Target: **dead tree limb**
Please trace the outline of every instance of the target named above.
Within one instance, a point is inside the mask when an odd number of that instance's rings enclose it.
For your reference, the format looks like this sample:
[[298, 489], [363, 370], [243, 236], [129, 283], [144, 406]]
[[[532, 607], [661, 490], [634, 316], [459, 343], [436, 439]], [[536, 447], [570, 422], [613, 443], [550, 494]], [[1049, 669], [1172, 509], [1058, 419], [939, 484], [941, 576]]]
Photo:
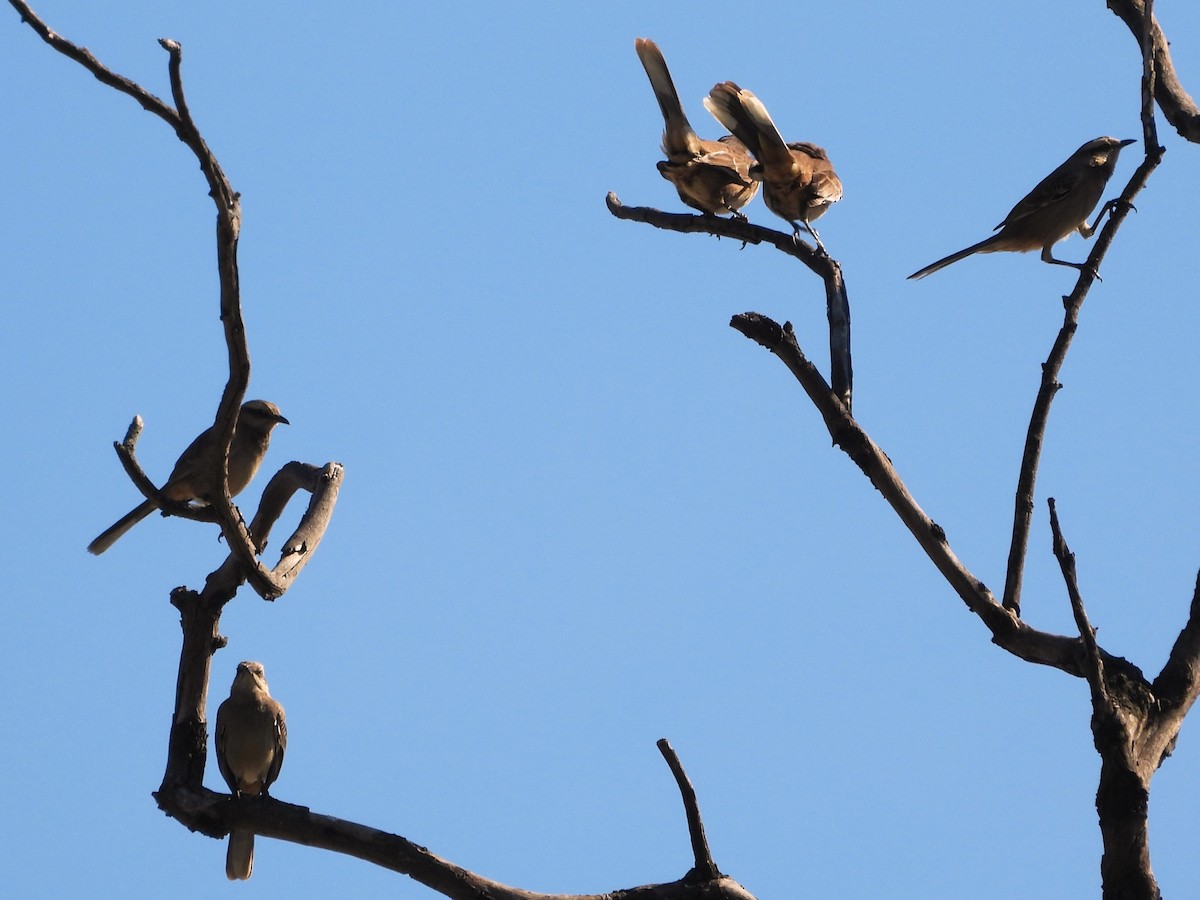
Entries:
[[[1078, 326], [1081, 305], [1117, 232], [1165, 152], [1157, 141], [1151, 97], [1163, 98], [1158, 86], [1166, 43], [1154, 22], [1151, 0], [1137, 7], [1144, 12], [1142, 100], [1142, 117], [1145, 157], [1111, 208], [1112, 215], [1101, 232], [1070, 296], [1064, 297], [1065, 320], [1045, 365], [1022, 456], [1004, 599], [1001, 603], [958, 561], [943, 533], [908, 493], [887, 458], [830, 393], [797, 344], [792, 329], [753, 313], [734, 317], [731, 325], [777, 354], [795, 376], [821, 414], [836, 444], [846, 452], [882, 493], [953, 588], [991, 631], [993, 642], [1025, 660], [1053, 666], [1088, 681], [1093, 705], [1092, 730], [1101, 765], [1096, 804], [1104, 846], [1101, 868], [1105, 899], [1156, 898], [1160, 895], [1150, 864], [1147, 819], [1150, 779], [1173, 749], [1182, 720], [1200, 692], [1200, 578], [1193, 596], [1190, 616], [1172, 651], [1171, 658], [1152, 684], [1134, 664], [1105, 652], [1096, 642], [1077, 584], [1073, 555], [1067, 549], [1053, 504], [1050, 515], [1055, 544], [1080, 633], [1078, 640], [1037, 631], [1020, 620], [1021, 575], [1025, 564], [1036, 477], [1051, 402], [1059, 388], [1058, 375]], [[1169, 94], [1178, 102], [1177, 84]]]
[[1157, 74], [1153, 96], [1164, 116], [1181, 137], [1192, 143], [1200, 143], [1200, 109], [1179, 81], [1170, 53], [1170, 44], [1153, 14], [1152, 0], [1107, 0], [1107, 7], [1126, 24], [1141, 48], [1149, 37], [1152, 61]]
[[649, 224], [661, 229], [687, 233], [701, 233], [738, 240], [745, 244], [770, 244], [778, 250], [799, 260], [822, 280], [825, 289], [830, 349], [830, 381], [833, 390], [848, 409], [852, 406], [853, 382], [850, 305], [840, 265], [833, 259], [796, 235], [752, 224], [744, 217], [722, 218], [710, 215], [670, 213], [649, 207], [625, 207], [613, 192], [608, 192], [606, 199], [607, 208], [616, 218]]
[[[201, 593], [181, 587], [172, 592], [171, 602], [180, 612], [183, 635], [166, 769], [155, 798], [161, 809], [187, 827], [211, 837], [223, 837], [235, 826], [263, 835], [354, 856], [407, 875], [445, 896], [462, 900], [754, 900], [753, 895], [717, 870], [707, 853], [695, 795], [669, 745], [659, 744], [683, 792], [697, 864], [681, 880], [591, 895], [544, 894], [503, 885], [448, 862], [400, 836], [316, 813], [268, 796], [243, 801], [203, 788], [207, 742], [207, 698], [212, 656], [227, 643], [219, 631], [220, 612], [247, 579], [266, 600], [280, 597], [311, 557], [329, 524], [343, 476], [342, 466], [332, 462], [321, 468], [296, 462], [284, 466], [268, 483], [254, 520], [247, 526], [232, 504], [227, 488], [209, 509], [166, 501], [141, 468], [134, 453], [142, 422], [135, 418], [122, 442], [115, 446], [137, 488], [167, 511], [220, 523], [230, 547], [230, 557], [208, 577]], [[220, 306], [228, 350], [230, 375], [216, 418], [223, 430], [224, 452], [219, 475], [224, 481], [235, 419], [249, 379], [250, 366], [242, 319], [236, 255], [240, 220], [239, 199], [191, 118], [183, 93], [180, 44], [170, 40], [159, 41], [170, 55], [169, 69], [174, 109], [130, 80], [110, 71], [90, 53], [51, 31], [22, 0], [9, 0], [23, 18], [48, 44], [89, 69], [99, 80], [133, 97], [145, 108], [167, 121], [200, 161], [216, 205]], [[300, 489], [313, 495], [296, 531], [284, 544], [279, 564], [269, 571], [257, 559], [290, 498]]]

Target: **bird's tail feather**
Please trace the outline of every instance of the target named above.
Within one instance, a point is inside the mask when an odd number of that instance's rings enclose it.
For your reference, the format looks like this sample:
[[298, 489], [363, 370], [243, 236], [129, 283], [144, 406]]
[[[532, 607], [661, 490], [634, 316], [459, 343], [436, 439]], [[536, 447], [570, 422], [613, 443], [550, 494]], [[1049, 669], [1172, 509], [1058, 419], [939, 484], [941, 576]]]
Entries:
[[699, 140], [687, 118], [661, 51], [653, 41], [639, 37], [635, 42], [635, 49], [650, 81], [664, 119], [663, 149], [667, 155], [684, 154], [694, 156], [699, 154]]
[[88, 545], [87, 550], [94, 555], [99, 555], [108, 549], [128, 531], [157, 508], [151, 500], [146, 500], [141, 504], [132, 510], [98, 536]]
[[226, 861], [226, 875], [229, 880], [245, 880], [251, 877], [253, 865], [254, 841], [254, 832], [239, 830], [233, 830], [229, 834]]
[[740, 88], [736, 83], [727, 81], [714, 86], [704, 101], [704, 105], [716, 119], [750, 149], [760, 163], [767, 167], [776, 165], [791, 166], [792, 160], [790, 152], [764, 105], [752, 92]]
[[999, 235], [994, 235], [986, 239], [947, 256], [919, 270], [908, 277], [909, 280], [918, 280], [928, 275], [978, 252], [990, 252], [998, 241]]

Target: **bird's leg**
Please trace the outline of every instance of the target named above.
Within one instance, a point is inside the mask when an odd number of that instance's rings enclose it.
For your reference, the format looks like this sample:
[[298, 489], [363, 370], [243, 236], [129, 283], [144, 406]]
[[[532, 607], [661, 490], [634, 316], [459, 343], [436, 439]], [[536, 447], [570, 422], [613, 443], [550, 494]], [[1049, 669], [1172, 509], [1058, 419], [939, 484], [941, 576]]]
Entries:
[[1120, 198], [1115, 198], [1106, 202], [1101, 208], [1093, 224], [1089, 225], [1086, 220], [1079, 226], [1078, 230], [1081, 235], [1086, 238], [1090, 238], [1100, 226], [1102, 220], [1106, 214], [1110, 216], [1116, 208], [1124, 206], [1136, 212], [1136, 207], [1131, 203]]
[[1048, 245], [1043, 248], [1040, 258], [1043, 262], [1072, 268], [1082, 272], [1088, 272], [1098, 281], [1103, 281], [1097, 270], [1086, 262], [1080, 263], [1075, 263], [1057, 259], [1052, 254], [1052, 245]]
[[825, 256], [829, 255], [818, 234], [810, 223], [802, 221], [791, 221], [794, 229], [793, 236], [795, 242], [800, 243], [799, 237], [801, 228], [808, 232], [815, 242], [820, 252]]
[[748, 221], [747, 216], [738, 209], [732, 206], [722, 198], [722, 204], [725, 208], [732, 216], [735, 219], [743, 221]]

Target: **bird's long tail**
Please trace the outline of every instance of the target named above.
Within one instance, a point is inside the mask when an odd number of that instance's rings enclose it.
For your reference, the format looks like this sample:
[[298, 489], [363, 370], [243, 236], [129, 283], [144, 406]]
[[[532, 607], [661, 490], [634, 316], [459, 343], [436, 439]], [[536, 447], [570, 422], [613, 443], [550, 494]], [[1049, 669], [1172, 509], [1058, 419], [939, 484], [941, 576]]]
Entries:
[[94, 555], [99, 555], [108, 549], [128, 531], [157, 508], [151, 500], [145, 500], [98, 536], [88, 545], [87, 550]]
[[239, 830], [234, 830], [229, 833], [226, 862], [226, 875], [229, 880], [245, 880], [250, 878], [253, 866], [254, 832]]
[[638, 38], [635, 42], [635, 49], [650, 81], [664, 119], [663, 149], [668, 156], [679, 155], [697, 156], [700, 152], [698, 138], [688, 121], [664, 58], [658, 46], [650, 39]]
[[909, 280], [918, 280], [941, 269], [976, 253], [983, 252], [991, 252], [998, 241], [999, 235], [995, 235], [945, 257], [919, 270], [908, 277]]
[[742, 142], [765, 168], [786, 167], [789, 172], [792, 165], [791, 153], [765, 107], [753, 93], [739, 87], [735, 82], [727, 81], [714, 86], [704, 101], [705, 106], [719, 122]]

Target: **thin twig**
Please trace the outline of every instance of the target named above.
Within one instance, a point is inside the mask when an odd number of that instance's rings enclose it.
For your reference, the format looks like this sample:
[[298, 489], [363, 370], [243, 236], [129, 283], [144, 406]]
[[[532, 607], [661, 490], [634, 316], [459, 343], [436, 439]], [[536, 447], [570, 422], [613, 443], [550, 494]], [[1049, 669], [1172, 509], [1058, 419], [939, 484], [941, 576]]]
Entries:
[[695, 791], [676, 753], [666, 738], [661, 738], [656, 744], [674, 776], [680, 792], [687, 820], [689, 835], [694, 856], [694, 867], [691, 876], [704, 881], [712, 881], [722, 876], [714, 861], [707, 840]]
[[748, 244], [770, 244], [780, 251], [801, 261], [816, 274], [820, 274], [818, 259], [824, 257], [811, 244], [790, 234], [753, 224], [743, 217], [723, 217], [684, 213], [670, 213], [651, 207], [630, 207], [623, 205], [615, 193], [610, 191], [606, 196], [606, 205], [615, 218], [649, 224], [661, 229], [685, 233], [702, 233], [729, 238]]
[[1061, 530], [1054, 498], [1048, 498], [1048, 503], [1053, 541], [1053, 552], [1058, 561], [1066, 586], [1072, 610], [1084, 647], [1088, 664], [1085, 670], [1085, 676], [1092, 691], [1094, 708], [1110, 710], [1111, 706], [1105, 682], [1104, 666], [1095, 637], [1095, 633], [1089, 622], [1078, 585], [1075, 557], [1068, 547]]
[[1153, 10], [1153, 0], [1143, 0], [1144, 4], [1143, 26], [1140, 41], [1143, 63], [1143, 71], [1141, 87], [1142, 104], [1141, 109], [1141, 119], [1143, 126], [1143, 137], [1145, 148], [1159, 147], [1153, 105], [1157, 79], [1156, 75], [1157, 69], [1154, 52], [1154, 29], [1156, 25]]

